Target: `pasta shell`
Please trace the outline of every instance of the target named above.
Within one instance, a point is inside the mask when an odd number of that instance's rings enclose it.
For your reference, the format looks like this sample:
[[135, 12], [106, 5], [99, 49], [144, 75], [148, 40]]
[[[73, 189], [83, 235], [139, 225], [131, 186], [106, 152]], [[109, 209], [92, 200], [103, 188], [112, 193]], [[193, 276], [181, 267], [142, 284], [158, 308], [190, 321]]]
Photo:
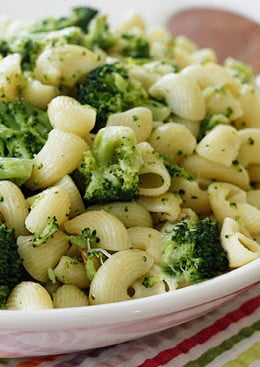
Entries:
[[131, 284], [146, 273], [153, 266], [153, 260], [146, 252], [136, 249], [126, 250], [117, 252], [105, 261], [97, 271], [93, 279], [90, 287], [89, 300], [90, 304], [96, 304], [116, 302], [131, 299], [127, 292]]
[[7, 309], [12, 310], [26, 310], [49, 309], [53, 309], [53, 303], [49, 294], [45, 288], [41, 284], [30, 281], [23, 281], [16, 286], [12, 291], [7, 301]]
[[171, 108], [173, 112], [177, 115], [189, 120], [194, 121], [198, 121], [202, 120], [205, 116], [206, 110], [205, 106], [205, 102], [201, 91], [198, 85], [190, 78], [180, 74], [169, 73], [158, 80], [149, 90], [150, 94], [156, 98], [164, 98], [166, 102]]
[[16, 229], [15, 230], [16, 235], [24, 235], [28, 233], [25, 227], [25, 220], [29, 212], [27, 203], [23, 194], [20, 188], [10, 181], [1, 180], [0, 183], [0, 198], [1, 196], [0, 205], [0, 212], [3, 220], [7, 227]]
[[88, 304], [88, 298], [85, 292], [73, 285], [63, 285], [58, 288], [58, 290], [54, 293], [53, 298], [53, 303], [55, 308], [80, 307], [87, 306]]
[[99, 247], [103, 248], [107, 250], [117, 251], [126, 249], [130, 247], [131, 242], [126, 229], [123, 224], [118, 218], [111, 214], [103, 210], [98, 211], [95, 210], [84, 213], [64, 223], [64, 227], [67, 232], [73, 234], [79, 234], [86, 228], [90, 228], [91, 231], [95, 230], [97, 236], [100, 240]]
[[53, 127], [64, 131], [69, 132], [81, 137], [85, 137], [95, 125], [96, 115], [96, 111], [91, 107], [87, 105], [82, 105], [75, 99], [71, 97], [67, 96], [58, 96], [49, 103], [47, 112], [50, 122]]
[[45, 188], [54, 184], [63, 177], [77, 168], [82, 160], [84, 151], [88, 148], [86, 142], [80, 137], [74, 134], [57, 129], [52, 129], [49, 134], [46, 143], [34, 159], [34, 163], [31, 177], [25, 184], [32, 190]]
[[17, 240], [18, 250], [19, 254], [23, 260], [23, 264], [28, 273], [35, 279], [41, 282], [46, 282], [48, 279], [48, 270], [55, 267], [58, 263], [60, 259], [66, 252], [69, 246], [67, 236], [63, 232], [59, 231], [54, 234], [52, 238], [50, 238], [43, 244], [41, 246], [33, 247], [32, 243], [33, 237], [31, 236], [19, 236]]

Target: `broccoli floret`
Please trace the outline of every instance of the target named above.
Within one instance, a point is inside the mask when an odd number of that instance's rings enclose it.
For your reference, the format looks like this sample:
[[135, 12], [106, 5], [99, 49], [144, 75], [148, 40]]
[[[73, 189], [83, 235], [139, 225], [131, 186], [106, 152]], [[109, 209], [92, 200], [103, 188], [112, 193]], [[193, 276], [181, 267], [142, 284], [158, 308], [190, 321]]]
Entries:
[[120, 112], [139, 106], [145, 106], [151, 109], [152, 113], [157, 115], [162, 109], [165, 116], [165, 105], [158, 101], [151, 99], [148, 94], [138, 81], [130, 77], [127, 65], [118, 62], [110, 64], [105, 64], [92, 70], [87, 76], [83, 82], [78, 85], [78, 93], [76, 97], [81, 104], [88, 104], [97, 109], [97, 117], [95, 126], [92, 132], [96, 132], [101, 128], [105, 126], [108, 116], [113, 113]]
[[241, 83], [250, 83], [254, 81], [255, 77], [254, 71], [252, 67], [249, 65], [238, 60], [237, 60], [230, 58], [227, 61], [226, 65], [228, 68], [232, 76], [239, 79]]
[[55, 233], [58, 231], [59, 227], [59, 225], [55, 216], [53, 217], [49, 217], [47, 221], [47, 223], [45, 227], [41, 233], [33, 237], [32, 243], [33, 247], [36, 247], [41, 245], [45, 243], [49, 238], [53, 237], [54, 233]]
[[183, 220], [175, 224], [169, 225], [163, 235], [162, 245], [162, 264], [164, 271], [176, 279], [179, 287], [185, 286], [209, 279], [226, 272], [229, 268], [229, 264], [226, 252], [223, 248], [220, 241], [220, 230], [217, 222], [211, 218], [205, 217], [206, 218], [195, 220]]
[[87, 204], [106, 203], [116, 201], [130, 201], [138, 197], [139, 190], [139, 170], [141, 159], [138, 151], [136, 147], [136, 139], [132, 128], [121, 126], [111, 126], [100, 129], [94, 140], [92, 151], [86, 151], [83, 160], [78, 169], [74, 174], [74, 179]]
[[5, 308], [6, 301], [11, 291], [22, 279], [23, 270], [22, 260], [19, 255], [17, 250], [16, 237], [15, 233], [13, 229], [8, 229], [3, 223], [0, 226], [0, 309]]
[[0, 180], [9, 180], [13, 182], [18, 186], [20, 186], [25, 182], [28, 180], [31, 175], [33, 163], [33, 161], [29, 159], [12, 158], [6, 157], [0, 157]]
[[175, 163], [172, 163], [170, 162], [166, 159], [164, 159], [165, 166], [168, 171], [171, 178], [178, 177], [182, 177], [188, 180], [188, 181], [192, 181], [195, 180], [195, 177], [193, 176], [188, 172], [187, 172], [185, 168]]
[[202, 120], [200, 124], [200, 127], [197, 139], [199, 141], [212, 130], [212, 129], [221, 124], [225, 124], [226, 125], [230, 123], [229, 120], [228, 116], [220, 113], [221, 114], [210, 114], [205, 117], [206, 118]]
[[129, 33], [126, 33], [122, 34], [120, 38], [121, 38], [120, 42], [123, 42], [122, 48], [120, 51], [121, 56], [131, 57], [135, 59], [149, 59], [150, 55], [150, 45], [149, 43], [142, 35], [138, 34]]
[[32, 33], [47, 32], [63, 29], [68, 27], [72, 27], [72, 26], [81, 28], [84, 31], [86, 31], [91, 20], [98, 14], [98, 10], [90, 7], [84, 6], [80, 6], [78, 7], [72, 8], [71, 12], [66, 16], [61, 17], [57, 18], [53, 17], [49, 17], [35, 22], [29, 27], [28, 31]]
[[106, 251], [97, 247], [101, 240], [97, 236], [95, 230], [91, 231], [88, 227], [82, 230], [81, 234], [77, 235], [69, 235], [68, 238], [70, 243], [75, 246], [79, 247], [81, 251], [81, 255], [85, 265], [86, 271], [87, 276], [90, 281], [92, 280], [95, 274], [97, 269], [95, 260], [99, 260], [101, 264], [103, 262], [104, 254], [106, 255]]
[[93, 51], [95, 48], [99, 48], [105, 51], [108, 51], [116, 42], [116, 37], [110, 29], [107, 19], [108, 17], [105, 15], [97, 14], [92, 20], [89, 25], [85, 40], [85, 46]]
[[29, 159], [33, 158], [35, 154], [37, 154], [46, 142], [48, 134], [52, 127], [51, 126], [46, 111], [41, 110], [31, 105], [23, 99], [17, 99], [19, 100], [5, 102], [0, 100], [0, 152], [2, 157], [9, 157]]

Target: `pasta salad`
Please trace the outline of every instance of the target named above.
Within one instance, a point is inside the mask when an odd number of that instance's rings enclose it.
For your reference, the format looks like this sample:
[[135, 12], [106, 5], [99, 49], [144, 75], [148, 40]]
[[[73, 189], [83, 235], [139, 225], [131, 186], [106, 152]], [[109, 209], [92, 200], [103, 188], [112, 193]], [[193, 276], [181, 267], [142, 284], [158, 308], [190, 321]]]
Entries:
[[250, 66], [230, 57], [221, 65], [213, 49], [200, 49], [189, 39], [181, 35], [174, 37], [164, 28], [147, 27], [141, 15], [134, 13], [112, 28], [107, 15], [95, 9], [83, 6], [75, 8], [66, 16], [39, 20], [14, 27], [12, 21], [1, 24], [0, 57], [0, 271], [0, 308], [21, 309], [76, 307], [124, 301], [176, 290], [220, 275], [251, 262], [260, 256], [260, 94], [255, 83], [255, 74]]

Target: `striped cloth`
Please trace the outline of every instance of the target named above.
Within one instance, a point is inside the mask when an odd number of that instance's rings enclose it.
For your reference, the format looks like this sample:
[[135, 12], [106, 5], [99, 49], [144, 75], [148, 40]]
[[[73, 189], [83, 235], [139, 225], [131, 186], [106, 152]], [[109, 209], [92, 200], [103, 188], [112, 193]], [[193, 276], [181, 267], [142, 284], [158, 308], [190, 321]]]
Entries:
[[260, 367], [260, 283], [231, 302], [212, 312], [200, 318], [165, 331], [130, 342], [111, 347], [101, 348], [90, 352], [86, 351], [62, 356], [50, 356], [42, 358], [32, 359], [0, 360], [0, 367], [73, 367], [77, 366], [82, 367], [199, 367]]

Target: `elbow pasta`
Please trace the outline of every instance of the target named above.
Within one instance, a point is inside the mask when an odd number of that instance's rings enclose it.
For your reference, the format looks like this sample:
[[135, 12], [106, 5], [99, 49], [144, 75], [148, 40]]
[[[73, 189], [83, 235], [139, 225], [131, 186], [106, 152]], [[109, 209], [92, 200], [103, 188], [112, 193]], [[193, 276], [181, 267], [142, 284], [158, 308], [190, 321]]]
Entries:
[[[187, 218], [195, 220], [208, 216], [216, 219], [219, 225], [221, 242], [228, 255], [230, 270], [242, 266], [260, 257], [260, 93], [252, 77], [245, 81], [236, 73], [232, 73], [232, 61], [218, 64], [216, 52], [211, 48], [201, 49], [185, 36], [172, 37], [165, 29], [157, 28], [148, 29], [140, 14], [133, 13], [113, 30], [121, 42], [103, 50], [97, 45], [88, 48], [67, 40], [66, 29], [60, 42], [56, 33], [50, 35], [54, 42], [37, 54], [32, 73], [23, 69], [22, 55], [15, 53], [0, 58], [0, 101], [7, 102], [22, 98], [32, 105], [46, 112], [51, 128], [46, 141], [41, 149], [32, 159], [33, 166], [30, 178], [20, 187], [10, 180], [0, 180], [0, 222], [13, 229], [17, 238], [17, 246], [24, 268], [31, 280], [25, 279], [13, 289], [7, 301], [8, 309], [58, 308], [88, 306], [134, 299], [176, 290], [177, 282], [166, 273], [161, 264], [161, 248], [162, 236], [171, 225]], [[117, 61], [127, 64], [130, 79], [144, 90], [144, 102], [136, 105], [130, 98], [129, 106], [121, 105], [121, 101], [116, 99], [102, 128], [107, 130], [113, 126], [124, 126], [129, 136], [133, 133], [136, 138], [131, 141], [139, 158], [137, 172], [138, 192], [134, 198], [109, 202], [88, 202], [81, 187], [76, 185], [76, 176], [84, 164], [85, 154], [94, 153], [97, 146], [93, 143], [98, 132], [96, 128], [99, 120], [98, 108], [77, 101], [78, 86], [94, 68]], [[133, 63], [122, 51], [127, 43], [124, 37], [125, 33], [142, 37], [148, 42], [150, 58]], [[120, 139], [110, 134], [105, 138], [111, 143], [100, 159], [104, 163]], [[124, 78], [119, 74], [115, 82], [121, 94], [128, 93]], [[72, 242], [89, 230], [93, 238], [84, 238], [84, 244]], [[55, 223], [53, 230], [45, 235], [51, 220]], [[216, 123], [203, 130], [212, 117]], [[112, 168], [103, 178], [114, 177]], [[111, 156], [112, 166], [117, 154], [116, 149]], [[153, 284], [146, 284], [149, 278], [156, 280]], [[160, 104], [164, 107], [155, 113]]]

